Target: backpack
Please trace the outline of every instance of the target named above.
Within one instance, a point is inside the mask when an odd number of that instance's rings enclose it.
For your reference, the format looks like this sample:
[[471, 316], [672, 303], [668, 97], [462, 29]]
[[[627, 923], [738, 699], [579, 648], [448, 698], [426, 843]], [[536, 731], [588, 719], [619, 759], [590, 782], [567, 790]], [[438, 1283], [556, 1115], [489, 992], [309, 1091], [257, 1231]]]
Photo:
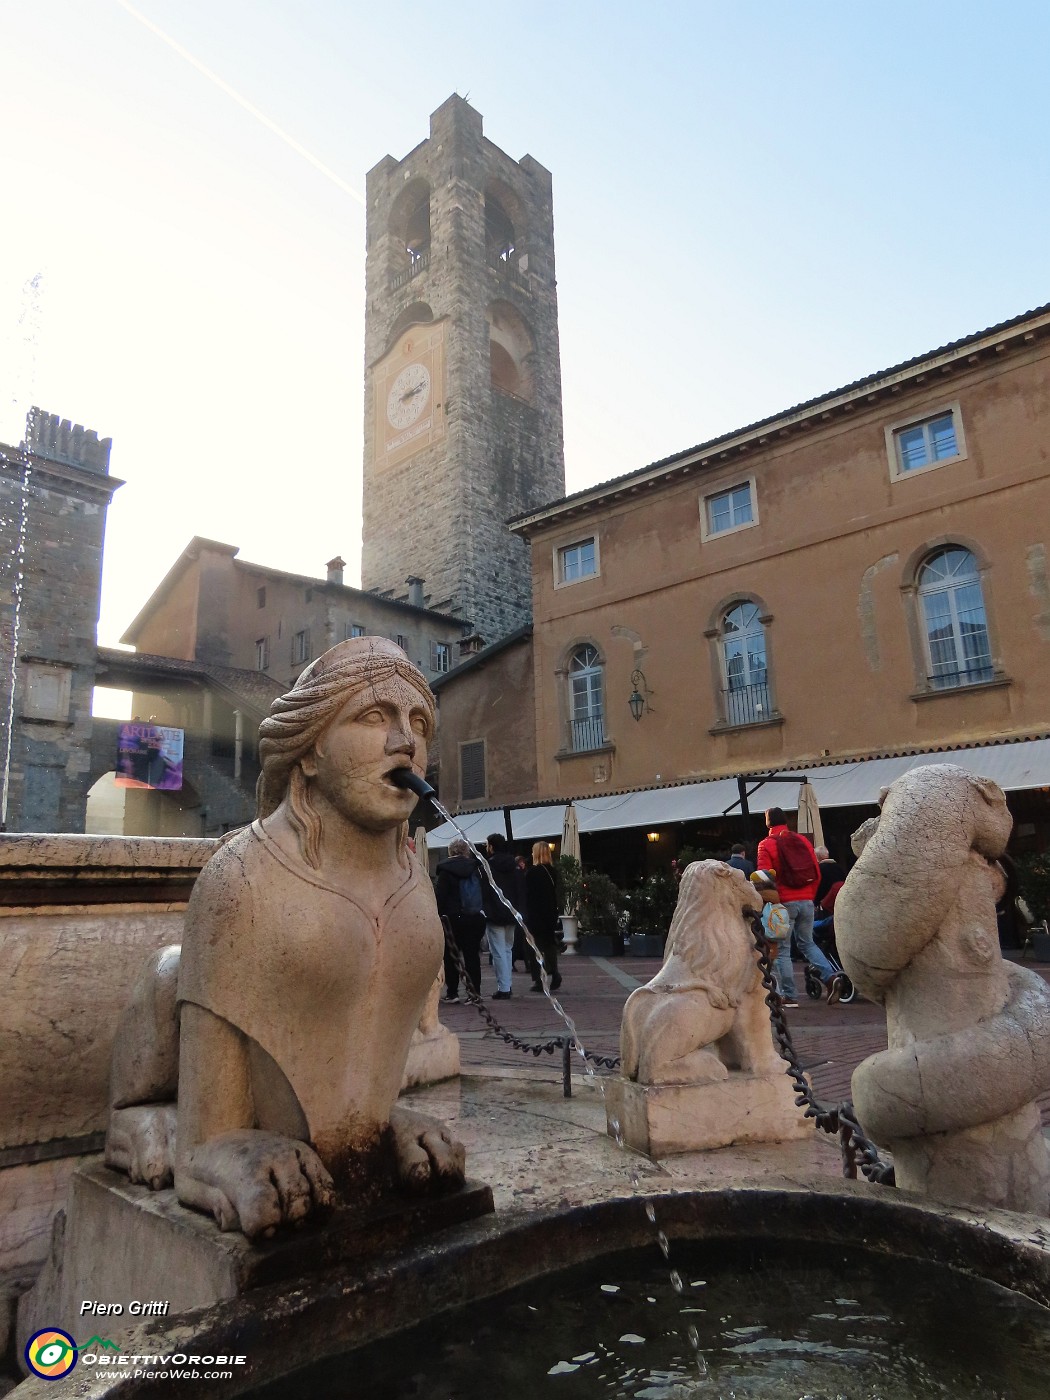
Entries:
[[792, 831], [774, 837], [777, 850], [777, 886], [795, 890], [814, 883], [819, 879], [820, 873], [813, 849], [803, 837]]
[[465, 914], [476, 914], [482, 911], [483, 899], [481, 878], [479, 872], [475, 871], [459, 881], [459, 889], [460, 911]]
[[765, 934], [769, 940], [779, 942], [784, 940], [790, 936], [792, 925], [791, 918], [783, 903], [777, 903], [765, 906], [763, 921]]

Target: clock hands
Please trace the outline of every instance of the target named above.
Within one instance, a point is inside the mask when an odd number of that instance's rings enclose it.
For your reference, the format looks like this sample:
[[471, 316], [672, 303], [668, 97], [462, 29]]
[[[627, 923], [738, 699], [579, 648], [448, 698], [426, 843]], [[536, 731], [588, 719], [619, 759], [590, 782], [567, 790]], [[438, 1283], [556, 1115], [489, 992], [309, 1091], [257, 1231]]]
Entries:
[[405, 402], [423, 391], [425, 384], [419, 383], [401, 395], [400, 402]]

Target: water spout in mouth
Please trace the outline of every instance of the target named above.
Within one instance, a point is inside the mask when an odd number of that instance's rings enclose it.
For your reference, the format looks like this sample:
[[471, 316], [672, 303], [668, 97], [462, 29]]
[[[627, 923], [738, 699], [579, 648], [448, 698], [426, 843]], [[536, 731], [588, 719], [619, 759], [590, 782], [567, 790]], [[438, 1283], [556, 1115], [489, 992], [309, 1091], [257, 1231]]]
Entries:
[[413, 770], [408, 767], [398, 767], [389, 774], [390, 781], [396, 786], [413, 792], [418, 798], [430, 800], [436, 797], [436, 790]]

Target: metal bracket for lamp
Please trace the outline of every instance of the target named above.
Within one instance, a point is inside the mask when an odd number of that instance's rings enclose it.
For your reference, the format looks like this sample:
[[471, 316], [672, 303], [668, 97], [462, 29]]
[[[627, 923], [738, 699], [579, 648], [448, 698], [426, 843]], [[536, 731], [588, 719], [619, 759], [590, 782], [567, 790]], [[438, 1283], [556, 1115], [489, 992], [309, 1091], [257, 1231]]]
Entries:
[[652, 693], [649, 688], [643, 672], [639, 669], [635, 669], [631, 675], [632, 692], [628, 700], [628, 704], [633, 717], [636, 721], [640, 721], [643, 713], [655, 714], [648, 702], [648, 698]]

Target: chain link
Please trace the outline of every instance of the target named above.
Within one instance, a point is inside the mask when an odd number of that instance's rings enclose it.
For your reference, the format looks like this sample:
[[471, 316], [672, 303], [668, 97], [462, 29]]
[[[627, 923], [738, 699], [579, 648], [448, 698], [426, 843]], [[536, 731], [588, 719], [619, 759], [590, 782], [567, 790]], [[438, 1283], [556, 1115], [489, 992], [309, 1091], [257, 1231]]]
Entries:
[[[553, 1054], [557, 1050], [564, 1050], [570, 1042], [566, 1036], [554, 1037], [541, 1044], [523, 1040], [505, 1029], [496, 1019], [474, 987], [466, 969], [462, 952], [454, 938], [448, 918], [442, 915], [445, 934], [446, 946], [454, 961], [467, 994], [467, 1001], [478, 1013], [495, 1036], [513, 1048], [538, 1057], [544, 1053]], [[588, 1051], [583, 1051], [585, 1059], [601, 1068], [614, 1069], [620, 1067], [621, 1059], [600, 1056]], [[580, 1048], [576, 1043], [570, 1047], [579, 1054]]]

